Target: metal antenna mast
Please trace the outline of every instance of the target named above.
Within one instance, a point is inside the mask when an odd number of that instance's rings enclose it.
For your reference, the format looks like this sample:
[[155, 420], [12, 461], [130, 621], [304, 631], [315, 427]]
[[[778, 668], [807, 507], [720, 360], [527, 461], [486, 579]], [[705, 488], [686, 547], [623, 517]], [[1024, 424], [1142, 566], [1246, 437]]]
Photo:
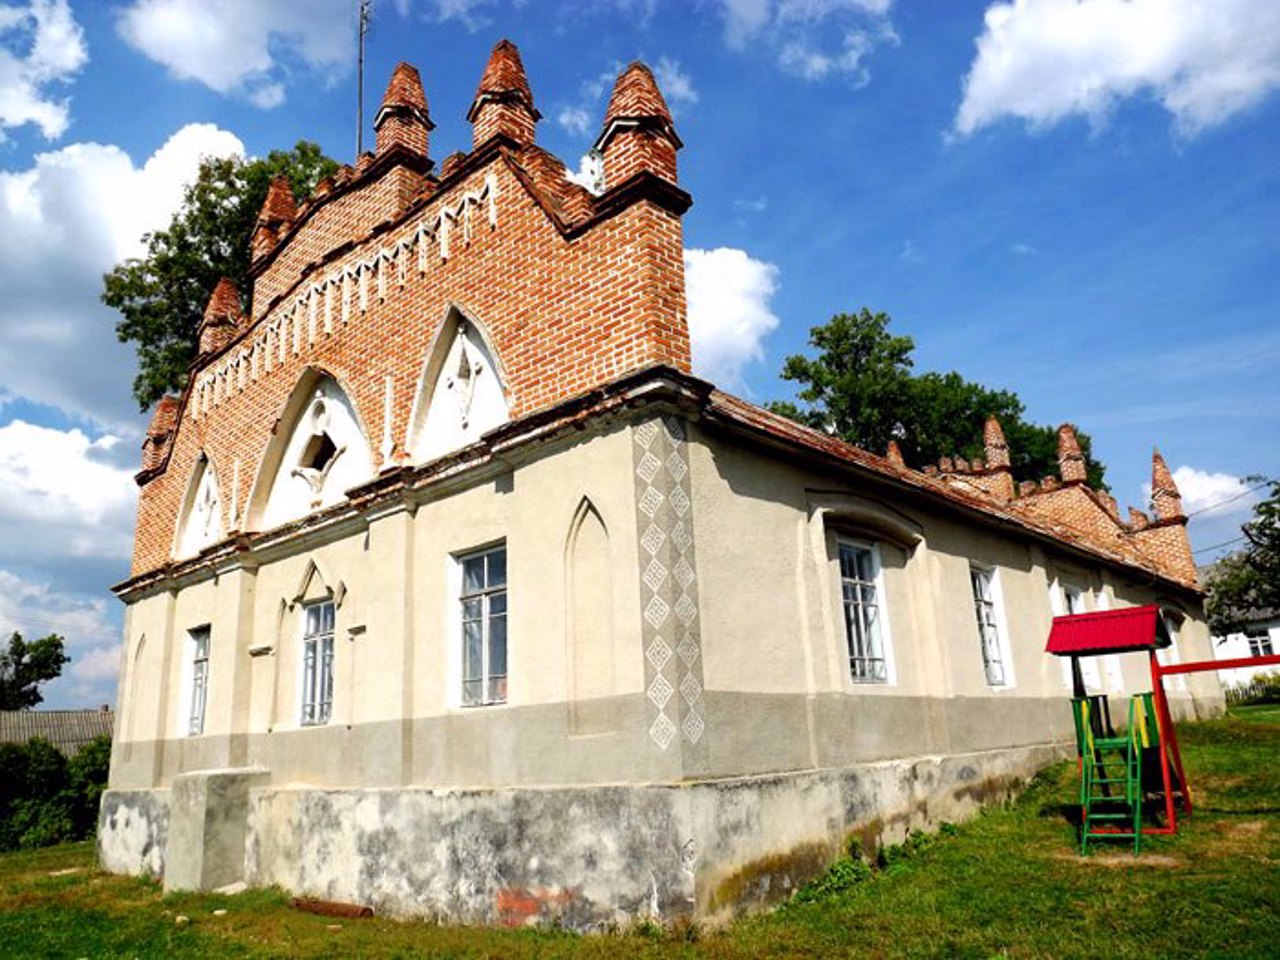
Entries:
[[372, 14], [373, 0], [357, 0], [358, 6], [358, 34], [357, 107], [356, 160], [358, 161], [363, 152], [363, 76], [365, 45], [365, 40]]

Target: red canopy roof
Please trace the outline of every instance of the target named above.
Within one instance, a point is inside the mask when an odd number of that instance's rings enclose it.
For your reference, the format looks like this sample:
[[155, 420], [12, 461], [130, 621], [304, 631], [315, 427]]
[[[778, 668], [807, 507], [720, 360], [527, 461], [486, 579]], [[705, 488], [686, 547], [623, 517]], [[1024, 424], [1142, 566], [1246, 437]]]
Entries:
[[1062, 656], [1085, 656], [1102, 654], [1150, 650], [1169, 646], [1172, 642], [1157, 605], [1148, 605], [1115, 610], [1059, 616], [1054, 618], [1046, 649], [1051, 654]]

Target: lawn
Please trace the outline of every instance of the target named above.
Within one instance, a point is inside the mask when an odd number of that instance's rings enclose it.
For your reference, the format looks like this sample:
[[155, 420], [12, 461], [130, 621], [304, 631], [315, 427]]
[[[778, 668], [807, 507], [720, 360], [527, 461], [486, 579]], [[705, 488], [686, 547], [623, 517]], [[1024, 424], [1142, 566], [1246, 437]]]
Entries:
[[740, 921], [721, 931], [644, 929], [584, 937], [556, 930], [501, 931], [371, 919], [335, 921], [291, 910], [279, 890], [253, 891], [236, 896], [162, 895], [155, 883], [97, 873], [90, 844], [0, 856], [0, 955], [27, 957], [411, 957], [809, 957], [828, 956], [1063, 957], [1280, 956], [1280, 706], [1238, 707], [1229, 719], [1182, 726], [1183, 750], [1197, 812], [1178, 837], [1151, 839], [1138, 860], [1120, 850], [1077, 857], [1068, 814], [1077, 791], [1073, 765], [1059, 765], [1038, 777], [1016, 803], [890, 854], [874, 871], [846, 863], [819, 885], [774, 912]]

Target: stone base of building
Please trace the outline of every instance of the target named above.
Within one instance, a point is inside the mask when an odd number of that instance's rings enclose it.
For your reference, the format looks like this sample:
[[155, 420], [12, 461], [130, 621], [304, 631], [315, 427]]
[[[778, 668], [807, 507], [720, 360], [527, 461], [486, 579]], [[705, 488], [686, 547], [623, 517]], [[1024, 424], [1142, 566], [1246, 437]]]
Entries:
[[552, 921], [578, 930], [646, 918], [713, 920], [784, 898], [839, 857], [853, 833], [868, 844], [898, 841], [910, 830], [968, 818], [986, 803], [1005, 799], [1038, 770], [1070, 753], [1066, 745], [1048, 744], [955, 755], [876, 762], [846, 768], [685, 783], [483, 790], [274, 788], [261, 768], [184, 773], [169, 790], [107, 791], [102, 804], [98, 854], [107, 871], [164, 877], [166, 889], [212, 889], [241, 879], [253, 886], [278, 885], [296, 894], [370, 905], [381, 914], [461, 923], [520, 924]]

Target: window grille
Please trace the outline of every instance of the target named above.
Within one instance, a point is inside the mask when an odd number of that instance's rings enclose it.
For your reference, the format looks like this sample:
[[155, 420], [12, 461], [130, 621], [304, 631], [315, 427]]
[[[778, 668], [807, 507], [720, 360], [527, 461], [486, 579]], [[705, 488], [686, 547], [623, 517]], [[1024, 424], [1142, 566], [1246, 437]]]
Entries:
[[192, 630], [189, 634], [193, 644], [191, 704], [188, 722], [188, 736], [202, 735], [205, 718], [208, 684], [210, 637], [210, 628], [206, 626]]
[[1007, 684], [996, 617], [993, 590], [993, 577], [991, 571], [971, 566], [970, 571], [973, 598], [986, 680], [989, 685], [1002, 686]]
[[304, 606], [303, 667], [301, 721], [302, 725], [320, 725], [329, 722], [332, 713], [333, 693], [334, 626], [335, 612], [333, 601], [324, 601]]
[[839, 543], [839, 556], [845, 623], [851, 675], [855, 682], [885, 682], [887, 678], [887, 666], [884, 654], [876, 580], [876, 564], [873, 549], [865, 545]]
[[507, 696], [508, 671], [507, 654], [507, 558], [505, 545], [459, 558], [462, 572], [462, 585], [460, 597], [462, 633], [462, 702], [465, 707], [506, 702]]

